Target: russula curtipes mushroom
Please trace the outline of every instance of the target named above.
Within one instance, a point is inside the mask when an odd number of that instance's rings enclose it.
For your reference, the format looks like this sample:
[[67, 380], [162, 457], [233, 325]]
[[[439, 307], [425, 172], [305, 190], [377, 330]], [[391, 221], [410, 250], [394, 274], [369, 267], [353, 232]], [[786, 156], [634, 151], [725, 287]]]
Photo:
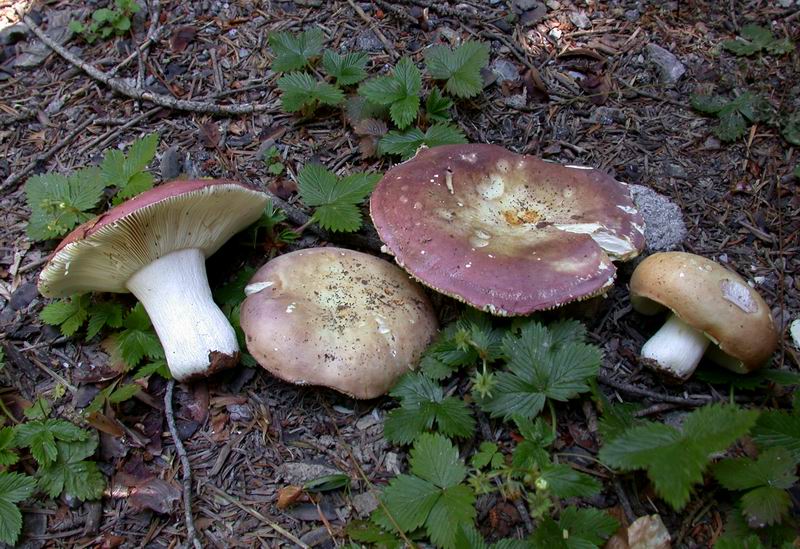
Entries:
[[436, 333], [437, 321], [431, 305], [420, 287], [400, 269], [386, 261], [366, 254], [345, 249], [326, 247], [291, 252], [272, 260], [255, 273], [245, 289], [247, 296], [241, 307], [240, 319], [248, 350], [259, 363], [277, 377], [293, 383], [326, 386], [359, 399], [374, 398], [388, 391], [402, 374], [415, 367], [423, 351]]
[[239, 350], [234, 330], [223, 313], [213, 301], [205, 270], [205, 258], [217, 251], [230, 237], [258, 219], [266, 205], [267, 197], [264, 193], [235, 182], [209, 179], [173, 181], [140, 194], [76, 228], [58, 246], [41, 272], [38, 285], [40, 293], [47, 297], [61, 297], [89, 291], [114, 292], [131, 292], [142, 302], [162, 343], [171, 374], [179, 381], [207, 374], [236, 364]]
[[651, 255], [638, 265], [630, 280], [631, 304], [636, 311], [649, 315], [656, 314], [666, 308], [672, 312], [663, 327], [646, 342], [641, 351], [642, 362], [676, 380], [689, 379], [704, 354], [720, 365], [739, 373], [746, 373], [763, 366], [777, 346], [778, 338], [771, 313], [763, 298], [738, 275], [712, 260], [693, 254], [682, 252], [665, 252]]
[[419, 150], [415, 157], [389, 170], [371, 195], [370, 215], [387, 251], [418, 280], [440, 292], [497, 315], [522, 315], [602, 294], [613, 284], [616, 270], [611, 260], [633, 259], [644, 247], [643, 222], [632, 201], [626, 185], [599, 170], [559, 165], [528, 156], [514, 154], [498, 146], [477, 144], [444, 146]]

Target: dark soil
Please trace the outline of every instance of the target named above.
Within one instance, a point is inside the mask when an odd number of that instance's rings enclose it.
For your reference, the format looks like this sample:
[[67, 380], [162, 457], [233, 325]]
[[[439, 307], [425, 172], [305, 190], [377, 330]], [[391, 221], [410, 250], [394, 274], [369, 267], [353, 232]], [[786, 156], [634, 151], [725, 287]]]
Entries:
[[[328, 48], [369, 49], [371, 75], [406, 54], [420, 62], [425, 46], [476, 37], [491, 43], [491, 60], [508, 62], [516, 72], [508, 82], [491, 81], [477, 98], [458, 102], [454, 119], [473, 143], [490, 143], [564, 163], [599, 167], [625, 182], [642, 184], [670, 197], [682, 208], [689, 234], [679, 248], [723, 262], [753, 283], [771, 307], [784, 338], [771, 366], [797, 371], [800, 352], [789, 336], [787, 324], [800, 316], [800, 182], [791, 174], [800, 156], [781, 136], [775, 123], [800, 107], [800, 55], [736, 57], [718, 47], [750, 21], [771, 27], [775, 35], [798, 38], [799, 5], [783, 8], [776, 1], [606, 2], [521, 2], [362, 2], [363, 18], [348, 2], [161, 1], [158, 34], [143, 66], [145, 88], [161, 94], [222, 104], [266, 103], [265, 111], [231, 118], [161, 108], [116, 94], [54, 53], [30, 69], [15, 63], [37, 40], [30, 34], [12, 37], [0, 52], [0, 287], [0, 341], [7, 359], [0, 376], [2, 398], [15, 409], [43, 395], [54, 401], [57, 414], [73, 418], [104, 383], [89, 371], [109, 361], [100, 344], [65, 338], [37, 318], [45, 301], [34, 288], [39, 269], [56, 242], [32, 243], [24, 233], [28, 215], [23, 188], [27, 175], [97, 164], [106, 148], [124, 147], [146, 132], [160, 132], [160, 147], [154, 171], [171, 178], [180, 173], [237, 179], [293, 200], [291, 181], [302, 166], [313, 159], [340, 173], [389, 169], [390, 160], [361, 157], [357, 138], [338, 109], [322, 109], [310, 120], [282, 112], [266, 36], [273, 30], [297, 31], [317, 25], [324, 31]], [[311, 546], [330, 547], [346, 540], [342, 527], [372, 509], [369, 484], [379, 487], [405, 467], [406, 449], [388, 444], [382, 436], [382, 419], [392, 399], [358, 402], [327, 390], [287, 385], [261, 370], [241, 368], [208, 381], [176, 388], [177, 419], [194, 473], [194, 516], [204, 546], [294, 546], [287, 534]], [[108, 494], [98, 503], [39, 500], [27, 507], [24, 546], [174, 546], [185, 541], [179, 464], [163, 418], [164, 382], [153, 375], [142, 396], [121, 405], [115, 414], [126, 430], [121, 438], [103, 434], [99, 461], [110, 480]], [[605, 298], [566, 311], [583, 319], [605, 354], [600, 386], [611, 399], [644, 403], [643, 415], [659, 420], [727, 395], [727, 389], [694, 380], [681, 387], [666, 385], [639, 364], [636, 354], [656, 323], [631, 311], [626, 285], [634, 264], [620, 265], [617, 283]], [[604, 492], [587, 504], [641, 514], [660, 513], [677, 546], [707, 546], [720, 535], [728, 503], [701, 487], [686, 510], [677, 514], [653, 494], [643, 474], [612, 479], [594, 460], [569, 458], [605, 483]], [[723, 144], [711, 133], [715, 120], [690, 109], [690, 94], [711, 91], [731, 96], [746, 89], [763, 94], [778, 113], [774, 120], [753, 125], [743, 139]], [[88, 63], [108, 71], [130, 56], [154, 25], [145, 8], [135, 19], [132, 35], [88, 45], [74, 38], [65, 45]], [[593, 405], [577, 400], [560, 407], [558, 448], [569, 454], [597, 452], [596, 414]], [[525, 509], [489, 495], [478, 500], [479, 521], [489, 538], [527, 535]], [[278, 510], [277, 493], [283, 487], [338, 470], [353, 478], [352, 489]], [[235, 239], [207, 263], [213, 287], [227, 281], [246, 265], [259, 266], [267, 260], [263, 245], [254, 250]], [[76, 18], [85, 3], [62, 1], [45, 5], [0, 2], [0, 27], [19, 19], [13, 7], [20, 4], [46, 30], [60, 10]], [[663, 83], [644, 49], [654, 43], [676, 54], [687, 70], [675, 86]], [[338, 239], [309, 232], [291, 248], [323, 245], [327, 240], [379, 254], [374, 234], [367, 228], [360, 238]], [[268, 174], [260, 153], [277, 144], [288, 172], [278, 181]], [[482, 437], [508, 441], [508, 427], [480, 416]], [[433, 296], [443, 320], [452, 319], [460, 307], [446, 298]], [[752, 397], [778, 404], [787, 400], [778, 388]], [[137, 82], [136, 55], [117, 74]], [[588, 28], [578, 29], [569, 17], [582, 10], [589, 18]], [[289, 218], [301, 224], [304, 213], [298, 202]], [[454, 390], [465, 391], [467, 379], [460, 379]]]

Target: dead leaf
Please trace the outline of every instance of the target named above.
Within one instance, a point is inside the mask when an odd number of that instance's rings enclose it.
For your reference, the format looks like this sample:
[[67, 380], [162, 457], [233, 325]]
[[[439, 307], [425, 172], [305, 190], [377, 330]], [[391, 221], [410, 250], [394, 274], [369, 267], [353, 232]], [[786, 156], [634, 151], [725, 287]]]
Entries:
[[198, 136], [201, 143], [205, 148], [215, 148], [219, 145], [220, 137], [219, 127], [214, 121], [210, 120], [200, 125]]
[[535, 99], [543, 102], [549, 100], [549, 96], [546, 85], [543, 80], [538, 70], [530, 69], [523, 75], [523, 82], [529, 101]]
[[118, 420], [98, 412], [93, 412], [86, 416], [86, 421], [94, 428], [113, 437], [121, 437], [125, 434], [125, 430]]
[[639, 517], [628, 527], [627, 536], [630, 549], [671, 549], [671, 540], [670, 535], [658, 514]]
[[296, 183], [286, 178], [281, 177], [279, 178], [274, 178], [268, 185], [268, 190], [281, 199], [286, 200], [290, 198], [297, 190]]
[[303, 494], [303, 489], [299, 486], [293, 485], [290, 485], [279, 488], [277, 506], [280, 509], [285, 509], [295, 504]]
[[117, 536], [110, 534], [105, 534], [102, 541], [99, 545], [100, 549], [113, 549], [122, 545], [128, 539], [125, 537]]
[[606, 73], [600, 74], [591, 74], [585, 78], [579, 80], [578, 82], [581, 88], [588, 94], [588, 98], [591, 103], [595, 105], [602, 105], [607, 101], [611, 86], [610, 79]]
[[377, 150], [378, 141], [387, 133], [388, 129], [384, 121], [373, 118], [365, 118], [354, 124], [354, 132], [360, 137], [359, 144], [360, 153], [365, 157], [369, 157], [374, 156]]
[[211, 423], [212, 434], [211, 439], [216, 442], [226, 442], [229, 438], [229, 432], [226, 428], [229, 417], [225, 411], [212, 416]]
[[182, 26], [175, 29], [170, 39], [170, 45], [173, 53], [182, 53], [186, 48], [195, 38], [197, 30], [194, 26]]
[[180, 501], [181, 493], [179, 488], [173, 484], [158, 478], [154, 478], [132, 488], [128, 501], [137, 510], [149, 509], [158, 513], [165, 514], [170, 514], [174, 511], [176, 502]]

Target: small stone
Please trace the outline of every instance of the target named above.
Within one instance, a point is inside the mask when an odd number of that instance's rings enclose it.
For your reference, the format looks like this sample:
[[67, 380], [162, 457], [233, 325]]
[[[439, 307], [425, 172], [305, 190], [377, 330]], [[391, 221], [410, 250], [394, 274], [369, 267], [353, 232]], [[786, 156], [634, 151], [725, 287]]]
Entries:
[[249, 421], [254, 417], [250, 408], [247, 404], [237, 404], [233, 403], [227, 405], [226, 408], [229, 414], [229, 420], [236, 422], [244, 422]]
[[519, 12], [522, 12], [534, 9], [540, 5], [540, 2], [537, 0], [513, 0], [512, 4], [513, 8]]
[[372, 413], [364, 416], [360, 418], [356, 423], [356, 428], [363, 431], [377, 424], [381, 423], [381, 418], [376, 416], [377, 409]]
[[624, 112], [620, 109], [608, 107], [600, 106], [594, 109], [589, 120], [592, 123], [604, 125], [610, 125], [614, 123], [624, 123], [626, 119]]
[[160, 165], [161, 171], [161, 179], [166, 181], [177, 178], [181, 172], [181, 160], [177, 146], [172, 146], [166, 150], [162, 156]]
[[512, 108], [517, 109], [523, 109], [527, 104], [527, 99], [525, 94], [519, 94], [507, 97], [506, 96], [505, 101], [506, 105]]
[[385, 454], [384, 465], [385, 469], [389, 472], [395, 475], [400, 474], [399, 459], [397, 454], [393, 452], [388, 452]]
[[625, 19], [630, 22], [634, 22], [639, 20], [640, 16], [641, 16], [639, 11], [635, 9], [630, 9], [632, 10], [626, 10], [624, 14]]
[[795, 347], [800, 351], [800, 318], [799, 318], [792, 321], [790, 325], [790, 331], [791, 337]]
[[370, 29], [359, 34], [356, 38], [356, 48], [363, 51], [378, 51], [382, 50], [383, 46], [375, 33]]
[[688, 175], [684, 167], [679, 164], [670, 162], [666, 164], [665, 169], [665, 175], [676, 178], [683, 179], [687, 179]]
[[556, 11], [560, 9], [561, 9], [561, 2], [558, 0], [547, 0], [545, 4], [550, 10]]
[[506, 81], [515, 82], [520, 79], [519, 72], [517, 66], [510, 62], [504, 59], [495, 59], [490, 66], [491, 71], [496, 77], [496, 82], [501, 83]]
[[277, 468], [278, 474], [289, 484], [301, 485], [309, 481], [325, 476], [337, 474], [342, 474], [338, 469], [322, 464], [298, 462], [285, 462]]
[[18, 24], [11, 25], [4, 28], [0, 29], [0, 45], [5, 46], [11, 45], [26, 38], [29, 33], [29, 30], [27, 26], [21, 23], [16, 23]]
[[650, 62], [656, 65], [662, 84], [673, 85], [678, 82], [686, 71], [685, 67], [674, 54], [656, 44], [651, 43], [646, 46], [646, 53]]
[[10, 296], [9, 304], [10, 308], [16, 311], [27, 307], [37, 296], [38, 292], [36, 284], [32, 282], [26, 282], [18, 287]]
[[651, 251], [663, 251], [676, 249], [687, 236], [687, 231], [679, 206], [666, 197], [643, 185], [629, 185], [629, 190], [635, 204], [645, 221], [645, 237], [647, 248]]
[[377, 508], [379, 504], [377, 498], [372, 491], [358, 494], [351, 498], [352, 504], [355, 511], [360, 517], [365, 517], [370, 514]]
[[569, 14], [569, 18], [573, 25], [580, 29], [587, 29], [591, 26], [591, 22], [589, 18], [586, 13], [581, 11], [582, 12], [572, 12]]
[[721, 146], [720, 140], [713, 136], [709, 136], [705, 141], [703, 145], [703, 149], [708, 150], [720, 150]]
[[553, 40], [558, 41], [562, 37], [563, 33], [559, 28], [552, 28], [548, 34]]

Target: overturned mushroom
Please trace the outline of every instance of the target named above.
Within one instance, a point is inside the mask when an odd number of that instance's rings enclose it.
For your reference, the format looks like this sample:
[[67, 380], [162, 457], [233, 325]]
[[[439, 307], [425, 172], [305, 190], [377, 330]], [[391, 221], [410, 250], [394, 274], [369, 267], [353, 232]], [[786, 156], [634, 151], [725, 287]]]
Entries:
[[663, 327], [644, 344], [641, 353], [643, 363], [678, 380], [689, 379], [704, 354], [720, 365], [739, 373], [747, 373], [762, 366], [777, 347], [777, 334], [769, 308], [759, 294], [738, 275], [715, 262], [697, 255], [681, 252], [667, 252], [650, 255], [635, 269], [630, 282], [631, 302], [634, 309], [642, 314], [655, 314], [667, 308], [672, 312]]
[[374, 398], [386, 392], [402, 374], [415, 367], [422, 353], [435, 334], [437, 323], [432, 307], [419, 286], [397, 267], [381, 259], [360, 252], [330, 247], [302, 250], [283, 255], [269, 262], [254, 275], [244, 290], [248, 296], [242, 305], [240, 319], [248, 350], [261, 365], [278, 377], [294, 383], [326, 386], [360, 399]]
[[205, 258], [217, 251], [230, 237], [258, 219], [266, 204], [267, 195], [238, 183], [221, 180], [173, 181], [147, 191], [76, 228], [58, 246], [39, 276], [39, 291], [46, 297], [61, 297], [89, 291], [132, 292], [144, 305], [163, 346], [170, 372], [178, 380], [204, 375], [236, 364], [239, 351], [235, 333], [226, 317], [213, 301], [205, 270]]
[[452, 145], [420, 150], [414, 158], [391, 169], [378, 184], [371, 197], [370, 212], [377, 231], [396, 261], [422, 283], [475, 307], [499, 315], [522, 315], [602, 294], [613, 284], [616, 270], [611, 260], [629, 260], [644, 248], [643, 223], [624, 184], [595, 169], [559, 165], [528, 156], [518, 155], [494, 145]]

